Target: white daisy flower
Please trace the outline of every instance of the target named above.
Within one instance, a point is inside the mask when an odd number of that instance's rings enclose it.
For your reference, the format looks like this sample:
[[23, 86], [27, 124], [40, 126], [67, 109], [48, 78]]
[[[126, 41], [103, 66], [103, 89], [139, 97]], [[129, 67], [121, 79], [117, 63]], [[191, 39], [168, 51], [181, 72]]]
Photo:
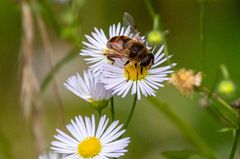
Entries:
[[108, 99], [109, 100], [112, 96], [112, 92], [111, 90], [107, 90], [104, 88], [104, 84], [100, 82], [99, 78], [95, 77], [92, 72], [88, 70], [86, 73], [84, 70], [83, 77], [81, 77], [77, 72], [77, 74], [70, 77], [67, 80], [64, 84], [67, 89], [68, 89], [76, 95], [85, 100], [91, 103], [94, 107], [102, 109], [103, 107], [107, 106]]
[[91, 64], [90, 68], [92, 69], [94, 74], [98, 76], [101, 72], [103, 63], [112, 63], [112, 61], [108, 59], [106, 55], [105, 55], [108, 51], [107, 44], [108, 40], [115, 36], [124, 36], [133, 37], [133, 34], [130, 33], [130, 27], [123, 27], [119, 22], [118, 25], [113, 24], [113, 25], [109, 27], [109, 36], [106, 36], [102, 29], [100, 29], [94, 28], [94, 32], [91, 33], [92, 36], [86, 35], [85, 36], [87, 40], [87, 42], [83, 42], [83, 44], [85, 47], [85, 48], [81, 50], [80, 55], [89, 57], [84, 60], [88, 61], [88, 64]]
[[[166, 65], [168, 66], [159, 67], [162, 63], [168, 60], [171, 56], [165, 57], [165, 53], [162, 53], [164, 47], [162, 46], [157, 52], [154, 56], [154, 63], [149, 70], [147, 67], [140, 67], [139, 63], [136, 67], [134, 64], [121, 65], [123, 66], [121, 67], [117, 67], [112, 65], [106, 64], [104, 65], [102, 77], [102, 81], [105, 85], [105, 88], [113, 91], [113, 94], [120, 95], [124, 98], [130, 90], [131, 88], [131, 94], [137, 94], [138, 99], [140, 100], [141, 98], [141, 93], [145, 96], [155, 96], [156, 92], [159, 88], [164, 86], [161, 82], [169, 80], [168, 74], [172, 73], [173, 72], [171, 68], [177, 64]], [[154, 54], [154, 48], [151, 52]]]
[[62, 131], [57, 129], [58, 134], [54, 136], [57, 141], [54, 141], [50, 144], [52, 145], [51, 149], [58, 153], [66, 155], [65, 159], [104, 159], [117, 158], [124, 155], [127, 151], [126, 147], [127, 147], [130, 141], [129, 137], [119, 139], [126, 131], [121, 129], [123, 125], [118, 125], [120, 121], [114, 121], [111, 125], [107, 127], [109, 120], [110, 119], [106, 119], [106, 115], [102, 116], [97, 126], [95, 122], [95, 118], [93, 114], [91, 118], [85, 117], [85, 121], [81, 116], [75, 117], [75, 120], [72, 120], [70, 124], [67, 125], [67, 129], [71, 135], [68, 135]]
[[59, 158], [58, 154], [51, 152], [47, 153], [49, 154], [46, 153], [42, 154], [37, 158], [40, 159], [59, 159]]

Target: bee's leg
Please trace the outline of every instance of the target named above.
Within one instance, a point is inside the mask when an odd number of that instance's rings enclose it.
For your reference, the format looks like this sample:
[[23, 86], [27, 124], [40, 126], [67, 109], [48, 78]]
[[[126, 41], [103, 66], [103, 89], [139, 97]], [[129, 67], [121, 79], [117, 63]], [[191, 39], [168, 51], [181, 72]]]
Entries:
[[[129, 81], [130, 77], [129, 73], [127, 69], [125, 69], [127, 73], [128, 78], [127, 79], [127, 83]], [[129, 59], [124, 65], [125, 68], [126, 66], [126, 65], [130, 63]]]
[[143, 71], [143, 67], [140, 68], [140, 72], [142, 75]]
[[135, 67], [137, 78], [138, 80], [138, 72], [139, 74], [137, 66], [139, 64], [135, 63], [134, 65]]
[[110, 60], [112, 65], [115, 63], [115, 60], [112, 58], [108, 56], [107, 58]]
[[126, 70], [128, 78], [127, 76], [127, 83], [129, 81], [130, 77], [128, 70]]
[[125, 66], [130, 63], [129, 59], [124, 65]]

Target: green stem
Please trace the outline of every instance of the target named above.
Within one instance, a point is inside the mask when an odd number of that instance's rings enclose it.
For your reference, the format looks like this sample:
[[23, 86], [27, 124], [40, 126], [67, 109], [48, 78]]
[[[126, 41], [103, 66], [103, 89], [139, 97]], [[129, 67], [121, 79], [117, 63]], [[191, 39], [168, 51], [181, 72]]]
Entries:
[[226, 66], [222, 64], [221, 66], [220, 64], [220, 68], [222, 72], [223, 76], [225, 79], [229, 79], [229, 73]]
[[[150, 15], [151, 15], [153, 22], [153, 27], [154, 31], [157, 27], [158, 30], [159, 28], [161, 32], [162, 30], [162, 28], [160, 19], [161, 19], [160, 15], [155, 13], [154, 9], [150, 1], [151, 0], [144, 0], [146, 6]], [[163, 41], [165, 56], [168, 57], [169, 55], [169, 53], [166, 39], [164, 33], [163, 35]], [[171, 64], [171, 59], [168, 59], [168, 64]]]
[[152, 19], [154, 19], [156, 14], [155, 13], [152, 5], [151, 4], [150, 0], [144, 0], [146, 6], [148, 10], [150, 15], [151, 15]]
[[174, 125], [178, 127], [182, 132], [184, 136], [196, 146], [199, 150], [201, 154], [205, 156], [209, 159], [216, 159], [215, 153], [213, 151], [208, 145], [190, 125], [184, 120], [180, 117], [170, 108], [168, 104], [164, 103], [153, 97], [149, 97], [149, 102], [155, 106], [160, 111], [165, 115], [166, 115], [168, 119], [172, 121]]
[[218, 69], [214, 79], [214, 81], [210, 90], [207, 96], [208, 98], [211, 97], [215, 89], [219, 79], [220, 73], [220, 69]]
[[233, 138], [233, 143], [231, 151], [229, 158], [229, 159], [233, 159], [237, 148], [239, 138], [240, 130], [238, 127], [235, 133], [234, 140]]
[[160, 16], [159, 15], [155, 15], [153, 22], [153, 30], [159, 30], [160, 28], [159, 29], [160, 25], [159, 22], [160, 24]]
[[[221, 67], [220, 65], [220, 69], [218, 69], [215, 76], [214, 81], [210, 90], [207, 90], [205, 87], [206, 91], [205, 89], [206, 97], [208, 98], [212, 98], [212, 96], [217, 96], [216, 95], [216, 94], [214, 95], [214, 91], [218, 82], [221, 71]], [[227, 122], [232, 126], [236, 125], [226, 116], [221, 112], [217, 106], [214, 105], [216, 104], [212, 104], [212, 107], [211, 107], [219, 116], [219, 117], [223, 118], [223, 120]]]
[[[215, 93], [211, 93], [210, 99], [211, 98], [217, 101], [223, 106], [231, 112], [237, 117], [240, 115], [226, 102], [226, 101], [217, 94]], [[205, 87], [201, 87], [200, 89], [199, 87], [200, 92], [204, 93], [208, 96], [210, 91]]]
[[134, 99], [132, 107], [130, 113], [126, 122], [124, 126], [124, 128], [125, 130], [128, 126], [131, 119], [136, 106], [137, 100], [137, 92], [134, 97]]
[[[165, 36], [163, 36], [163, 42], [165, 54], [165, 57], [168, 57], [169, 55], [168, 47], [167, 42]], [[167, 61], [169, 65], [172, 64], [171, 59], [172, 58], [168, 59]]]
[[46, 76], [41, 84], [40, 89], [41, 94], [43, 94], [47, 87], [49, 85], [53, 78], [56, 73], [68, 62], [75, 58], [78, 54], [76, 53], [78, 49], [79, 48], [75, 48], [71, 50], [70, 53], [69, 53], [55, 65], [53, 67], [51, 71], [50, 69], [50, 71]]
[[228, 124], [230, 127], [235, 127], [236, 125], [233, 121], [223, 114], [215, 104], [211, 104], [213, 105], [210, 107], [218, 116], [218, 117]]
[[114, 121], [115, 117], [114, 103], [114, 97], [111, 97], [111, 113], [112, 121]]
[[234, 109], [222, 98], [216, 94], [213, 94], [212, 97], [218, 101], [220, 103], [226, 108], [236, 115], [238, 116], [238, 115]]
[[[229, 159], [233, 159], [235, 155], [235, 153], [238, 145], [240, 130], [239, 124], [240, 122], [240, 117], [238, 117], [237, 122], [238, 125], [237, 125], [234, 137], [233, 142], [232, 148], [231, 151], [229, 158]], [[238, 115], [240, 113], [239, 109], [238, 111]]]

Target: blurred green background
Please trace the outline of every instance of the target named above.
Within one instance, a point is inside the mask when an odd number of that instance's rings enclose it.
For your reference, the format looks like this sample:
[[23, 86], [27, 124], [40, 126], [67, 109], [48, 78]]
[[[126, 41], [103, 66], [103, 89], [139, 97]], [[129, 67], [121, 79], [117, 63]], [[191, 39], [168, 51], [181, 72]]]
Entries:
[[[164, 30], [169, 29], [170, 33], [166, 36], [170, 54], [174, 55], [172, 60], [178, 64], [176, 68], [186, 67], [204, 72], [204, 84], [211, 87], [220, 64], [225, 64], [229, 70], [231, 78], [235, 83], [238, 89], [240, 78], [239, 66], [240, 52], [240, 0], [209, 0], [206, 15], [206, 63], [203, 64], [203, 56], [201, 52], [200, 33], [200, 1], [196, 0], [151, 0], [155, 10], [161, 17], [161, 23]], [[19, 102], [21, 80], [19, 70], [19, 57], [21, 45], [22, 25], [21, 9], [20, 0], [0, 0], [0, 100], [0, 159], [30, 159], [37, 158], [37, 154], [33, 138], [31, 120], [26, 122], [23, 118]], [[129, 147], [129, 152], [122, 158], [141, 159], [160, 159], [160, 152], [171, 150], [196, 149], [167, 118], [155, 108], [149, 104], [147, 100], [143, 98], [138, 104], [132, 120], [127, 131], [127, 135], [131, 137], [131, 143]], [[192, 98], [187, 98], [181, 95], [174, 87], [168, 85], [158, 91], [158, 98], [170, 104], [171, 108], [180, 116], [186, 120], [206, 141], [217, 152], [219, 159], [226, 159], [229, 155], [232, 142], [232, 132], [222, 133], [216, 132], [224, 126], [206, 111], [199, 106], [199, 96], [195, 93]], [[77, 17], [81, 31], [80, 35], [89, 34], [93, 29], [93, 27], [100, 27], [107, 31], [110, 24], [121, 22], [123, 13], [128, 12], [134, 17], [140, 31], [144, 36], [152, 30], [153, 22], [143, 0], [84, 0]], [[58, 87], [61, 94], [61, 98], [63, 103], [66, 123], [76, 115], [80, 114], [85, 115], [89, 115], [93, 112], [88, 103], [75, 96], [63, 87], [63, 82], [71, 75], [77, 71], [82, 73], [83, 69], [87, 67], [82, 58], [78, 56], [64, 67], [57, 74]], [[44, 119], [45, 127], [44, 131], [46, 139], [47, 146], [48, 148], [55, 132], [55, 128], [59, 128], [58, 106], [50, 85], [43, 97], [44, 105]], [[65, 35], [60, 36], [51, 24], [47, 23], [51, 39], [51, 43], [54, 51], [54, 62], [58, 61], [68, 53], [76, 44], [70, 40], [66, 40]], [[35, 24], [34, 61], [34, 68], [37, 73], [38, 80], [41, 81], [49, 70], [48, 63], [39, 36], [38, 29]], [[116, 98], [116, 117], [122, 122], [124, 122], [130, 109], [132, 99], [129, 95], [126, 100], [121, 100], [121, 97]], [[68, 4], [57, 0], [45, 0], [46, 4], [53, 10], [54, 18], [60, 19], [67, 10]], [[105, 113], [109, 113], [109, 109], [105, 109]]]

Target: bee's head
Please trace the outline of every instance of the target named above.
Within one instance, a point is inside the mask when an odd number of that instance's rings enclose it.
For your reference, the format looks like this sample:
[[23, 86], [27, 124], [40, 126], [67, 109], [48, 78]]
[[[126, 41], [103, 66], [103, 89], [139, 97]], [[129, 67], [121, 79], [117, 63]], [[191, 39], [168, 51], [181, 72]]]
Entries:
[[143, 58], [140, 62], [140, 66], [145, 67], [151, 67], [154, 63], [154, 55], [151, 53], [148, 54], [148, 55]]

